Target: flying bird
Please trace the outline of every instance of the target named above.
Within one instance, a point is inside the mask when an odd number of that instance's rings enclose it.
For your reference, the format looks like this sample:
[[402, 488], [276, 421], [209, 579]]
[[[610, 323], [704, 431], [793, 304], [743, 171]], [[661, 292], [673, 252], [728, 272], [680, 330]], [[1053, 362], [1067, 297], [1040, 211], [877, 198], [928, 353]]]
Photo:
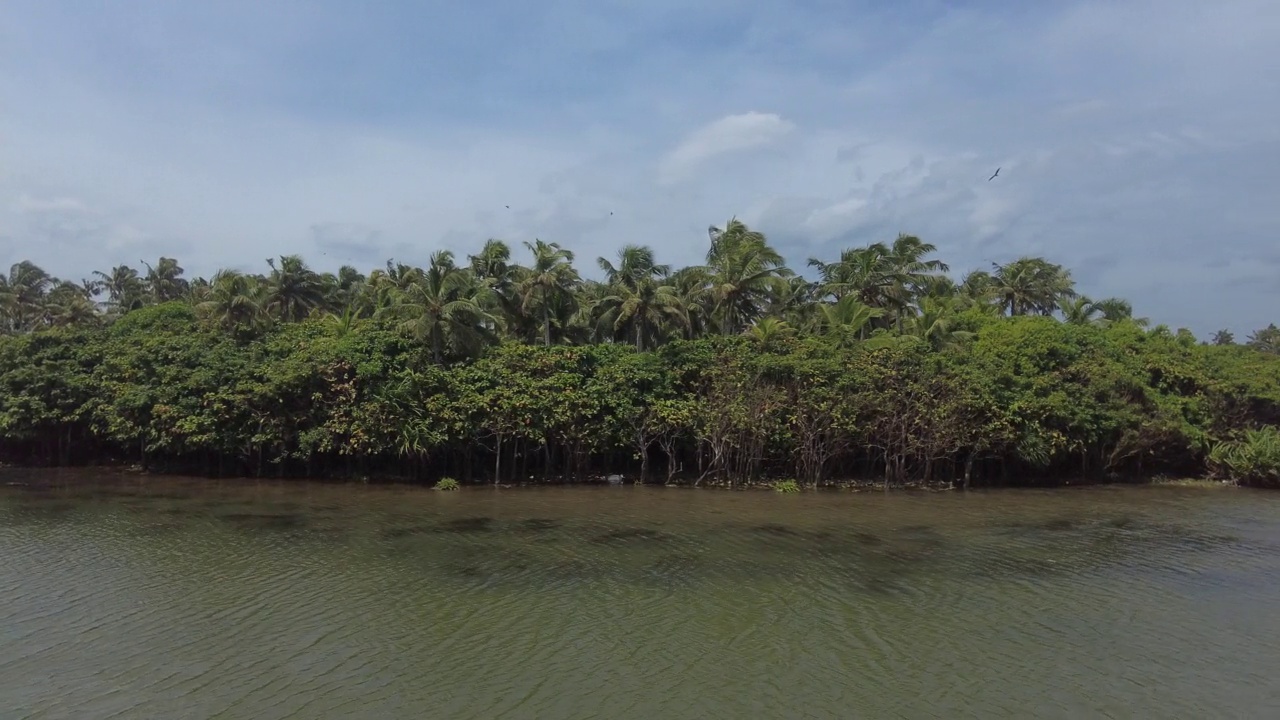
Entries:
[[999, 172], [1001, 168], [998, 167], [994, 174], [988, 179], [989, 182], [998, 176]]

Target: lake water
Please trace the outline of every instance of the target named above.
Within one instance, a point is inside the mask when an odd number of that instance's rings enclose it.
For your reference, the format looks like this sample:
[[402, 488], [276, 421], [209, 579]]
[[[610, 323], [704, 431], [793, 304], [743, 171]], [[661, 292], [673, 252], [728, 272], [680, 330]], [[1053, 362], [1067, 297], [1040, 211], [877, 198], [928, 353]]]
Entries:
[[431, 491], [423, 489], [0, 472], [0, 491], [0, 718], [788, 718], [1280, 718], [1280, 494], [1222, 488], [1130, 487], [968, 493], [775, 493], [629, 487]]

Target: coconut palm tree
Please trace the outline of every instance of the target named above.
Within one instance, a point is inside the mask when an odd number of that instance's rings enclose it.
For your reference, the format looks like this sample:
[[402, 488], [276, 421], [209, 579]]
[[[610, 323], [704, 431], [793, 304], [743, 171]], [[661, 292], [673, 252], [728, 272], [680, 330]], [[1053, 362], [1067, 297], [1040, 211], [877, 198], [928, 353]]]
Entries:
[[205, 299], [196, 306], [196, 310], [227, 332], [239, 333], [256, 328], [262, 320], [264, 310], [262, 285], [253, 277], [235, 270], [225, 269], [215, 273], [210, 282]]
[[1250, 335], [1247, 339], [1246, 345], [1263, 352], [1275, 354], [1280, 354], [1280, 329], [1273, 323], [1264, 328], [1256, 331]]
[[635, 289], [642, 282], [666, 277], [670, 272], [670, 266], [656, 264], [654, 251], [648, 246], [630, 244], [622, 247], [618, 253], [619, 264], [615, 267], [611, 262], [601, 256], [596, 260], [606, 275], [606, 282], [611, 285], [622, 285]]
[[610, 294], [600, 301], [601, 317], [609, 328], [611, 337], [626, 337], [631, 339], [639, 352], [655, 346], [666, 327], [682, 325], [685, 319], [684, 309], [676, 289], [669, 285], [660, 284], [653, 278], [640, 279], [634, 286], [620, 283], [609, 286]]
[[159, 303], [180, 299], [185, 296], [188, 290], [188, 282], [182, 278], [184, 271], [175, 258], [161, 257], [154, 267], [145, 261], [140, 261], [147, 267], [146, 283], [147, 289], [153, 301]]
[[581, 281], [572, 264], [574, 257], [572, 252], [563, 248], [556, 243], [547, 243], [541, 240], [524, 243], [533, 255], [533, 263], [518, 284], [517, 291], [522, 300], [522, 312], [531, 315], [535, 312], [541, 315], [543, 338], [543, 345], [548, 346], [552, 343], [553, 321], [553, 308], [557, 310], [557, 314], [562, 315], [566, 309], [571, 316], [575, 305], [573, 293]]
[[504, 319], [504, 323], [509, 332], [520, 338], [531, 338], [537, 335], [535, 325], [523, 310], [523, 301], [517, 287], [527, 273], [526, 269], [510, 263], [511, 251], [507, 244], [497, 239], [488, 239], [479, 254], [468, 256], [471, 272], [493, 290], [488, 296], [489, 310]]
[[1126, 300], [1111, 298], [1095, 301], [1086, 296], [1081, 295], [1073, 298], [1063, 298], [1059, 300], [1059, 310], [1063, 317], [1063, 321], [1069, 324], [1106, 324], [1127, 320], [1135, 322], [1141, 326], [1147, 323], [1145, 318], [1133, 318], [1131, 306]]
[[431, 256], [429, 269], [415, 275], [405, 288], [397, 294], [392, 304], [380, 311], [399, 320], [401, 329], [431, 348], [435, 363], [443, 362], [446, 346], [457, 352], [471, 352], [493, 336], [488, 330], [499, 321], [484, 309], [480, 296], [489, 290], [465, 269], [457, 267], [451, 251], [438, 251]]
[[938, 289], [937, 285], [949, 269], [947, 264], [926, 257], [937, 250], [935, 246], [911, 235], [899, 234], [892, 244], [874, 243], [865, 247], [846, 249], [837, 261], [830, 264], [811, 257], [809, 265], [819, 270], [821, 294], [837, 300], [851, 294], [857, 296], [863, 304], [885, 310], [885, 325], [896, 324], [901, 328], [902, 320], [913, 313], [912, 306], [918, 297]]
[[629, 337], [637, 349], [642, 351], [656, 342], [664, 325], [680, 321], [682, 314], [675, 289], [660, 282], [670, 274], [670, 266], [656, 263], [653, 250], [647, 246], [625, 245], [618, 253], [619, 262], [617, 266], [601, 256], [597, 261], [606, 276], [605, 293], [596, 304], [598, 315], [606, 330], [605, 334], [610, 338]]
[[787, 321], [774, 317], [762, 317], [744, 332], [762, 346], [769, 346], [795, 336], [796, 332], [794, 327]]
[[678, 316], [677, 325], [685, 339], [692, 339], [705, 336], [710, 331], [712, 310], [710, 300], [708, 272], [705, 267], [691, 266], [676, 271], [669, 276], [665, 284], [671, 288], [675, 306], [674, 311]]
[[310, 269], [299, 255], [280, 256], [278, 267], [274, 258], [266, 260], [272, 271], [268, 277], [264, 296], [265, 310], [281, 320], [288, 322], [297, 322], [307, 317], [313, 309], [321, 307], [325, 300], [325, 290], [323, 281], [319, 274]]
[[338, 337], [344, 337], [354, 330], [363, 318], [364, 310], [353, 302], [349, 304], [339, 312], [329, 312], [324, 315], [322, 321]]
[[49, 325], [62, 327], [73, 326], [91, 326], [99, 324], [102, 319], [97, 306], [93, 299], [92, 290], [88, 287], [70, 282], [64, 281], [57, 284], [47, 295], [44, 305], [44, 318]]
[[147, 292], [146, 284], [136, 269], [125, 265], [118, 265], [108, 272], [94, 271], [96, 278], [96, 288], [107, 295], [106, 309], [113, 315], [121, 315], [142, 306], [146, 302]]
[[1150, 321], [1144, 317], [1134, 317], [1131, 304], [1126, 300], [1118, 298], [1107, 298], [1095, 302], [1094, 306], [1100, 311], [1102, 322], [1111, 323], [1125, 321], [1130, 321], [1141, 327], [1146, 327]]
[[711, 243], [706, 257], [707, 293], [712, 307], [711, 316], [723, 335], [736, 334], [761, 315], [771, 296], [779, 290], [783, 279], [793, 274], [785, 266], [782, 256], [770, 246], [762, 233], [750, 229], [738, 219], [732, 217], [723, 230], [713, 227], [709, 228]]
[[1102, 311], [1093, 300], [1086, 296], [1082, 295], [1074, 298], [1060, 298], [1059, 303], [1059, 309], [1066, 324], [1091, 324], [1101, 318]]
[[26, 332], [34, 329], [43, 321], [46, 296], [56, 280], [40, 267], [29, 261], [23, 261], [12, 265], [7, 276], [0, 276], [0, 328], [10, 332]]
[[842, 346], [848, 346], [866, 337], [866, 333], [871, 321], [884, 315], [885, 311], [881, 308], [875, 308], [866, 304], [854, 295], [850, 294], [843, 297], [837, 302], [820, 306], [820, 327], [822, 332]]
[[937, 251], [936, 246], [912, 235], [900, 234], [891, 245], [889, 258], [895, 283], [894, 293], [899, 307], [904, 307], [918, 297], [924, 294], [934, 282], [950, 269], [947, 263], [934, 259], [927, 259], [928, 255]]
[[785, 282], [779, 284], [777, 292], [770, 296], [769, 303], [764, 312], [765, 316], [786, 320], [793, 327], [805, 327], [814, 324], [818, 316], [820, 285], [797, 275], [785, 278]]
[[1012, 316], [1033, 314], [1048, 315], [1059, 309], [1060, 300], [1075, 298], [1074, 285], [1069, 271], [1059, 265], [1048, 262], [1042, 258], [1023, 257], [1003, 265], [993, 264], [990, 290], [1007, 313]]
[[844, 249], [837, 261], [828, 263], [816, 258], [809, 258], [808, 265], [818, 270], [820, 278], [820, 293], [837, 301], [848, 295], [856, 295], [865, 304], [875, 307], [887, 306], [893, 283], [889, 248], [882, 243], [874, 243], [865, 247]]
[[920, 299], [917, 314], [904, 323], [903, 334], [918, 337], [924, 340], [936, 349], [946, 348], [973, 338], [975, 333], [955, 329], [955, 325], [959, 302], [956, 297], [939, 297], [925, 296]]

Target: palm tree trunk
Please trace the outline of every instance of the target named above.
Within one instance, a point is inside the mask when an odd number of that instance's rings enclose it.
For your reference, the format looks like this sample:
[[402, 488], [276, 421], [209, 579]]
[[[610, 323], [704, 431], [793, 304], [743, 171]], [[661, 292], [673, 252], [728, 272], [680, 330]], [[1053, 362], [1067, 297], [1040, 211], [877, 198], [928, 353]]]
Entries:
[[637, 320], [635, 334], [635, 343], [637, 351], [643, 352], [644, 348], [643, 341], [643, 324]]
[[549, 347], [551, 343], [551, 329], [549, 313], [549, 306], [546, 298], [544, 294], [543, 310], [544, 330], [544, 346]]

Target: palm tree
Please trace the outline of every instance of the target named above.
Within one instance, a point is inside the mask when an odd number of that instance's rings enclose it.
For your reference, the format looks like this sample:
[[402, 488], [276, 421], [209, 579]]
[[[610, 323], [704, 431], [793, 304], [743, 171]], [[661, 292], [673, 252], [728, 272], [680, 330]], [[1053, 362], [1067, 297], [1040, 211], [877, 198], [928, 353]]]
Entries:
[[794, 327], [785, 320], [774, 317], [763, 317], [756, 321], [745, 333], [751, 337], [762, 346], [768, 346], [795, 336], [796, 332]]
[[1112, 298], [1096, 301], [1082, 295], [1073, 298], [1063, 298], [1059, 300], [1059, 308], [1065, 322], [1069, 324], [1106, 324], [1128, 320], [1132, 321], [1142, 326], [1147, 322], [1145, 318], [1133, 318], [1131, 306], [1126, 300]]
[[709, 284], [708, 293], [712, 306], [712, 316], [723, 335], [735, 334], [759, 317], [771, 295], [778, 291], [783, 278], [793, 275], [785, 266], [782, 256], [770, 246], [762, 233], [751, 230], [741, 221], [732, 217], [723, 230], [713, 227], [709, 228], [711, 243], [705, 260]]
[[986, 271], [979, 270], [966, 273], [957, 287], [957, 293], [967, 307], [977, 306], [1003, 312], [996, 293], [996, 283], [994, 277]]
[[1248, 346], [1263, 352], [1274, 354], [1280, 354], [1280, 329], [1273, 323], [1264, 328], [1256, 331], [1249, 336], [1246, 343]]
[[30, 261], [22, 261], [11, 266], [8, 276], [0, 276], [0, 328], [12, 332], [23, 332], [33, 330], [42, 321], [47, 293], [56, 281], [51, 275]]
[[557, 244], [536, 240], [532, 243], [524, 243], [533, 255], [533, 262], [527, 274], [519, 284], [518, 292], [522, 300], [522, 312], [529, 313], [539, 310], [542, 317], [543, 342], [546, 347], [552, 343], [552, 307], [572, 312], [574, 304], [573, 291], [580, 281], [577, 271], [571, 266], [574, 256], [572, 252], [562, 248]]
[[107, 294], [107, 308], [112, 314], [121, 315], [142, 306], [145, 301], [147, 293], [146, 284], [135, 268], [125, 265], [113, 267], [110, 272], [94, 271], [97, 289]]
[[1235, 341], [1234, 335], [1230, 330], [1223, 329], [1215, 332], [1212, 337], [1211, 344], [1219, 346], [1234, 345]]
[[1081, 295], [1075, 298], [1063, 298], [1059, 300], [1059, 309], [1063, 317], [1063, 321], [1068, 324], [1091, 324], [1101, 317], [1101, 310], [1094, 301], [1086, 296]]
[[704, 336], [709, 330], [711, 323], [711, 314], [708, 273], [706, 267], [692, 266], [675, 271], [667, 280], [667, 285], [671, 287], [675, 306], [674, 311], [678, 316], [677, 324], [683, 331], [683, 337], [690, 339]]
[[675, 288], [660, 283], [670, 272], [670, 266], [657, 264], [653, 250], [647, 246], [625, 245], [618, 253], [619, 263], [616, 267], [604, 257], [598, 258], [598, 264], [606, 274], [607, 294], [600, 298], [597, 304], [601, 320], [607, 327], [609, 337], [630, 336], [637, 350], [644, 351], [647, 342], [655, 342], [665, 321], [679, 321], [682, 315]]
[[465, 352], [473, 350], [490, 337], [488, 329], [498, 320], [484, 310], [479, 298], [486, 290], [485, 286], [467, 271], [455, 265], [453, 254], [449, 251], [438, 251], [431, 256], [429, 268], [424, 272], [416, 274], [408, 285], [383, 312], [400, 319], [400, 328], [419, 341], [431, 347], [434, 361], [442, 364], [446, 344], [456, 351]]
[[836, 302], [821, 306], [820, 326], [825, 334], [835, 340], [839, 346], [848, 346], [866, 337], [866, 330], [873, 319], [883, 316], [885, 310], [867, 305], [854, 295], [847, 295]]
[[49, 292], [45, 301], [44, 314], [49, 324], [55, 326], [90, 326], [99, 324], [101, 319], [90, 288], [70, 282], [62, 281]]
[[255, 328], [261, 320], [263, 312], [262, 286], [255, 278], [235, 270], [225, 269], [217, 272], [210, 281], [206, 299], [197, 304], [196, 309], [223, 329], [229, 332], [236, 332]]
[[602, 256], [596, 260], [606, 275], [606, 282], [611, 285], [619, 284], [635, 289], [641, 282], [666, 277], [670, 272], [670, 266], [656, 264], [654, 251], [648, 246], [630, 244], [622, 247], [618, 252], [619, 263], [617, 267]]
[[887, 266], [888, 248], [882, 243], [875, 243], [861, 248], [850, 248], [842, 251], [837, 261], [828, 263], [816, 258], [809, 258], [808, 265], [818, 270], [820, 279], [820, 291], [826, 296], [838, 301], [847, 295], [856, 294], [866, 304], [882, 305], [883, 288], [888, 285]]
[[921, 338], [937, 349], [948, 347], [973, 338], [975, 333], [954, 329], [958, 303], [956, 297], [937, 297], [928, 296], [920, 298], [918, 314], [906, 321], [903, 334]]
[[266, 310], [286, 322], [302, 321], [312, 310], [321, 306], [325, 300], [324, 285], [320, 276], [308, 267], [299, 255], [280, 256], [278, 268], [274, 259], [266, 260], [272, 271], [267, 282], [267, 287], [264, 299]]
[[504, 318], [507, 329], [520, 338], [530, 338], [536, 335], [536, 329], [522, 310], [523, 301], [518, 291], [518, 284], [524, 279], [525, 269], [510, 263], [511, 253], [509, 246], [500, 239], [488, 239], [479, 254], [468, 256], [472, 273], [488, 285], [492, 292], [488, 295], [489, 309]]
[[[937, 251], [936, 245], [924, 242], [917, 237], [900, 233], [890, 248], [890, 258], [893, 268], [893, 272], [900, 290], [905, 290], [910, 296], [918, 296], [924, 293], [925, 289], [942, 274], [951, 270], [947, 264], [939, 260], [930, 260], [925, 257]], [[910, 300], [901, 297], [899, 301]]]
[[327, 298], [328, 307], [333, 308], [347, 308], [352, 306], [364, 290], [368, 279], [354, 267], [347, 265], [342, 265], [334, 278], [332, 290]]
[[1118, 298], [1107, 298], [1095, 302], [1094, 306], [1101, 312], [1101, 320], [1106, 323], [1111, 323], [1125, 321], [1130, 321], [1141, 327], [1146, 327], [1149, 323], [1148, 318], [1137, 318], [1133, 317], [1132, 305], [1126, 300]]
[[1042, 258], [1022, 257], [1004, 265], [993, 264], [994, 272], [990, 275], [991, 283], [990, 289], [993, 295], [998, 298], [1002, 308], [1012, 316], [1032, 314], [1049, 315], [1059, 309], [1060, 300], [1075, 298], [1074, 285], [1069, 271]]
[[601, 300], [602, 318], [609, 326], [613, 337], [631, 337], [637, 350], [642, 351], [656, 344], [666, 325], [682, 325], [686, 318], [676, 288], [669, 285], [662, 285], [650, 277], [639, 281], [634, 288], [625, 284], [615, 284], [610, 289], [612, 293]]
[[922, 241], [916, 236], [900, 234], [892, 244], [874, 243], [865, 247], [848, 249], [842, 252], [838, 261], [829, 264], [812, 257], [808, 263], [819, 270], [821, 293], [838, 301], [848, 295], [855, 295], [868, 306], [884, 309], [889, 320], [901, 327], [903, 318], [912, 315], [912, 306], [918, 297], [937, 290], [937, 285], [949, 269], [948, 265], [938, 260], [930, 260], [925, 257], [936, 251], [936, 246]]
[[363, 310], [353, 303], [346, 306], [341, 313], [330, 312], [325, 314], [322, 319], [323, 323], [332, 330], [337, 337], [345, 337], [357, 327], [363, 315]]
[[158, 303], [181, 299], [188, 291], [188, 282], [182, 278], [184, 271], [173, 258], [161, 257], [154, 267], [145, 261], [141, 261], [147, 268], [146, 284], [153, 301]]
[[777, 291], [769, 299], [769, 303], [765, 310], [765, 316], [784, 319], [794, 327], [806, 327], [816, 323], [819, 304], [820, 284], [809, 281], [799, 275], [793, 275], [778, 285]]

